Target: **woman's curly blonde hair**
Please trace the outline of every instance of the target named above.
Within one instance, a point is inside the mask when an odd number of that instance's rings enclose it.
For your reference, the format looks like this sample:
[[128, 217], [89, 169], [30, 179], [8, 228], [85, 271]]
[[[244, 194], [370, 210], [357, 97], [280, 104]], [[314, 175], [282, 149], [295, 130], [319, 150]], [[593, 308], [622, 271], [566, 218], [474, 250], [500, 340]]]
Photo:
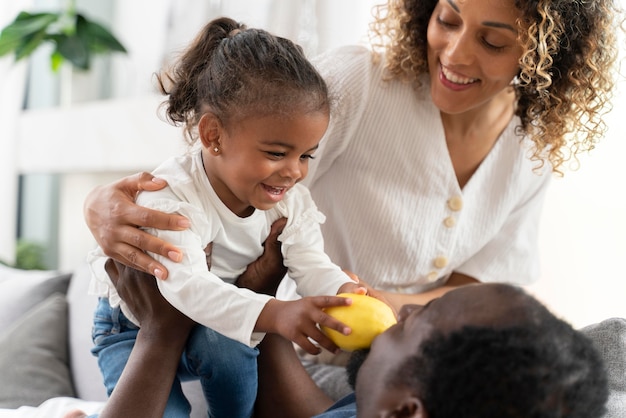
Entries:
[[[601, 117], [610, 110], [610, 100], [616, 72], [614, 65], [618, 55], [616, 31], [624, 25], [621, 13], [614, 0], [513, 0], [523, 16], [518, 22], [519, 38], [524, 52], [520, 60], [520, 70], [514, 82], [518, 100], [516, 113], [521, 119], [520, 131], [535, 143], [532, 159], [536, 161], [549, 160], [554, 172], [560, 173], [563, 164], [580, 153], [593, 149], [607, 129]], [[369, 28], [374, 51], [385, 53], [387, 77], [403, 80], [417, 86], [421, 75], [428, 72], [427, 53], [427, 29], [430, 18], [438, 0], [389, 0], [388, 4], [375, 7], [375, 20]]]

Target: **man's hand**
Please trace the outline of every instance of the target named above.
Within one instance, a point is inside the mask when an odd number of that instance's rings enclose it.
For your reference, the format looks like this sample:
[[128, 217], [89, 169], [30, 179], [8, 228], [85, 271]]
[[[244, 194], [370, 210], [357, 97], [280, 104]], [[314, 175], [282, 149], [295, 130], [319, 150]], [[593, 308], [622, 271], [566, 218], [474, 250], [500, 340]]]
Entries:
[[186, 338], [195, 324], [193, 321], [172, 306], [161, 294], [157, 286], [155, 278], [145, 273], [126, 266], [110, 258], [105, 265], [106, 270], [120, 296], [140, 322], [142, 332], [149, 333], [158, 330], [158, 332], [167, 332], [168, 336], [162, 339], [171, 339]]
[[167, 278], [167, 269], [144, 252], [148, 251], [160, 254], [176, 262], [180, 261], [182, 257], [180, 250], [166, 242], [143, 231], [137, 227], [149, 227], [168, 230], [182, 230], [189, 227], [189, 220], [182, 216], [173, 214], [168, 214], [142, 207], [135, 204], [135, 200], [137, 193], [144, 190], [149, 191], [155, 191], [164, 188], [167, 184], [164, 180], [156, 178], [148, 173], [140, 173], [120, 179], [112, 184], [97, 187], [89, 193], [84, 203], [84, 216], [88, 227], [105, 254], [128, 266], [147, 272], [161, 279]]
[[281, 251], [281, 244], [278, 237], [282, 232], [287, 222], [287, 218], [281, 218], [273, 223], [269, 234], [264, 244], [264, 252], [258, 259], [251, 263], [240, 277], [236, 280], [235, 285], [239, 287], [246, 288], [258, 293], [262, 293], [274, 296], [281, 281], [287, 272], [287, 268], [283, 265], [283, 259]]
[[119, 294], [140, 321], [141, 325], [133, 348], [118, 382], [100, 415], [101, 418], [135, 417], [140, 418], [163, 416], [181, 356], [189, 334], [195, 323], [171, 306], [162, 296], [158, 289], [156, 279], [144, 273], [109, 259], [105, 267]]

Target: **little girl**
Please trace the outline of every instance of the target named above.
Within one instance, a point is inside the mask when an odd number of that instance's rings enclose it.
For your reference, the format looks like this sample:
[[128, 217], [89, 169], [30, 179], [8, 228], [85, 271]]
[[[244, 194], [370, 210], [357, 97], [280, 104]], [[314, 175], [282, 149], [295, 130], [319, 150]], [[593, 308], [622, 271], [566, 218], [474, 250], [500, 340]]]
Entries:
[[[157, 281], [161, 293], [175, 307], [199, 324], [189, 339], [169, 398], [165, 416], [189, 416], [189, 405], [180, 388], [180, 381], [200, 378], [212, 417], [251, 417], [257, 389], [256, 346], [267, 332], [280, 334], [314, 354], [318, 351], [309, 338], [329, 349], [337, 349], [317, 327], [318, 322], [347, 334], [350, 329], [322, 312], [323, 308], [351, 303], [348, 299], [324, 296], [343, 292], [364, 293], [365, 289], [352, 280], [324, 253], [320, 225], [325, 218], [316, 208], [307, 189], [298, 183], [307, 175], [308, 165], [328, 125], [330, 106], [325, 83], [297, 45], [259, 29], [250, 29], [225, 17], [209, 23], [182, 56], [174, 70], [158, 77], [162, 92], [169, 96], [166, 102], [167, 116], [172, 123], [181, 125], [192, 146], [187, 154], [167, 160], [154, 171], [155, 175], [167, 181], [169, 187], [155, 192], [143, 192], [137, 197], [139, 204], [154, 209], [183, 215], [191, 221], [191, 227], [183, 231], [148, 230], [153, 234], [177, 245], [184, 253], [183, 261], [176, 263], [154, 254], [169, 270], [169, 278]], [[88, 256], [93, 272], [90, 292], [101, 297], [94, 319], [94, 349], [109, 394], [113, 391], [133, 347], [140, 324], [121, 300], [104, 269], [105, 254], [98, 248]], [[274, 221], [287, 217], [287, 222], [279, 238], [285, 265], [304, 299], [293, 301], [280, 301], [270, 296], [237, 287], [233, 283], [263, 252], [263, 245]], [[204, 251], [211, 247], [210, 261]]]

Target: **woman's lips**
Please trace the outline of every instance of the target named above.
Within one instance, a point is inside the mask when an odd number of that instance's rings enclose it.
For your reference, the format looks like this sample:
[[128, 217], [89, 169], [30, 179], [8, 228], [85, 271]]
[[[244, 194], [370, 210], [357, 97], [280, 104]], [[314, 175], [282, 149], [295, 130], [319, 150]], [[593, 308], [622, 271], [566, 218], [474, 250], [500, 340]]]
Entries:
[[469, 88], [479, 82], [479, 79], [467, 77], [454, 72], [440, 63], [439, 79], [442, 84], [452, 90], [457, 91], [461, 91]]

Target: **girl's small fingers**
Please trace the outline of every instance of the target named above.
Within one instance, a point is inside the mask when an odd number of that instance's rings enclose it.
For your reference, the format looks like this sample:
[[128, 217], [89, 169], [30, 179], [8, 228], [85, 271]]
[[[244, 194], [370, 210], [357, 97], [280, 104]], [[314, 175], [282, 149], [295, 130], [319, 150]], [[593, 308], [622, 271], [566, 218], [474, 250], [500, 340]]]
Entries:
[[353, 292], [356, 294], [363, 295], [367, 295], [368, 293], [368, 289], [365, 287], [360, 286]]
[[336, 306], [344, 306], [351, 305], [352, 301], [349, 297], [331, 296], [318, 296], [314, 298], [315, 304], [320, 308], [326, 308]]
[[295, 343], [308, 353], [314, 355], [318, 355], [321, 351], [321, 349], [308, 339], [307, 336], [304, 335], [294, 340]]
[[317, 344], [330, 352], [335, 353], [339, 351], [338, 346], [332, 342], [329, 337], [320, 330], [316, 331], [318, 332], [313, 333], [310, 337], [317, 342]]
[[319, 325], [336, 331], [345, 335], [349, 335], [351, 331], [350, 327], [349, 327], [343, 323], [329, 315], [325, 313], [321, 314], [317, 322]]

